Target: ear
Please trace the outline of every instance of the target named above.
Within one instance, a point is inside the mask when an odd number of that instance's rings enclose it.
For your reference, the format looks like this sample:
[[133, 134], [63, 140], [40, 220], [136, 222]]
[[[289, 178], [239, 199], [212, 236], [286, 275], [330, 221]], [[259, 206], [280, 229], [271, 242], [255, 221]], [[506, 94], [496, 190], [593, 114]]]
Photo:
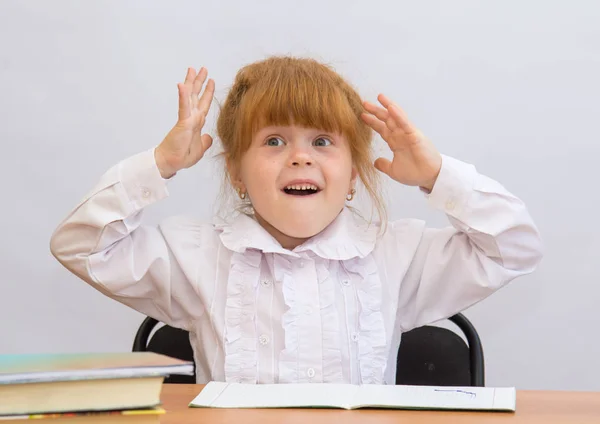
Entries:
[[228, 172], [230, 182], [235, 189], [240, 189], [244, 192], [246, 190], [241, 178], [239, 167], [234, 164], [228, 157], [226, 160], [227, 173]]
[[231, 184], [236, 191], [241, 191], [245, 193], [247, 191], [246, 186], [243, 182], [240, 170], [240, 167], [235, 165], [228, 157], [225, 161], [227, 165], [227, 172], [229, 175], [229, 180]]

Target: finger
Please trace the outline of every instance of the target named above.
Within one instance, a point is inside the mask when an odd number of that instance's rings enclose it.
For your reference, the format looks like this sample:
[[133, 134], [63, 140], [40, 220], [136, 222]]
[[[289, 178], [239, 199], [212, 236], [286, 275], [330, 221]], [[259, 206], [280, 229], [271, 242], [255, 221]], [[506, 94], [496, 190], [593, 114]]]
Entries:
[[374, 104], [364, 100], [363, 104], [364, 108], [370, 113], [374, 115], [378, 118], [383, 121], [385, 121], [389, 118], [389, 114], [387, 110]]
[[194, 68], [188, 68], [185, 79], [183, 84], [178, 84], [179, 92], [179, 119], [184, 119], [190, 116], [191, 112], [191, 107], [190, 98], [192, 87], [193, 81], [196, 75]]
[[383, 158], [379, 157], [381, 158], [376, 159], [375, 164], [374, 162], [375, 168], [389, 176], [391, 171], [392, 163], [390, 160]]
[[180, 121], [189, 117], [191, 113], [190, 99], [188, 90], [184, 83], [180, 83], [177, 85], [178, 89], [179, 104], [179, 108], [178, 115]]
[[391, 116], [389, 111], [379, 106], [373, 104], [369, 102], [365, 101], [364, 104], [364, 108], [376, 116], [381, 120], [385, 122], [387, 126], [391, 131], [395, 131], [399, 127], [395, 121]]
[[191, 87], [196, 76], [195, 70], [192, 68], [188, 68], [188, 69], [184, 83], [187, 86]]
[[387, 109], [392, 103], [392, 102], [388, 97], [383, 94], [379, 94], [377, 97], [378, 101]]
[[390, 115], [391, 120], [408, 135], [413, 134], [416, 130], [408, 120], [404, 112], [396, 105], [392, 104], [389, 109]]
[[407, 133], [413, 133], [415, 130], [404, 111], [395, 103], [390, 100], [386, 95], [380, 94], [378, 97], [378, 99], [382, 105], [386, 108], [393, 122], [396, 126], [400, 128]]
[[192, 99], [196, 99], [198, 96], [206, 79], [208, 73], [206, 69], [202, 67], [193, 82], [192, 97]]
[[210, 79], [209, 80], [199, 101], [198, 109], [203, 115], [207, 114], [211, 104], [214, 96], [215, 86], [214, 80]]
[[365, 122], [368, 125], [385, 139], [389, 134], [389, 129], [385, 122], [381, 121], [380, 119], [373, 115], [365, 113], [361, 113], [361, 117]]

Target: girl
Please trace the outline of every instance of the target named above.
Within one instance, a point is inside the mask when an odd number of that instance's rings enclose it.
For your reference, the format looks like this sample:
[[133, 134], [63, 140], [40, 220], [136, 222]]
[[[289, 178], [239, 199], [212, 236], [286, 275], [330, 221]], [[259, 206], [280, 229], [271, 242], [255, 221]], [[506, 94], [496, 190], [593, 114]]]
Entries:
[[[519, 276], [533, 271], [541, 258], [540, 237], [523, 203], [496, 182], [478, 173], [473, 166], [443, 155], [408, 121], [403, 111], [383, 94], [378, 97], [381, 107], [365, 101], [334, 71], [310, 59], [275, 57], [241, 68], [218, 116], [217, 133], [223, 145], [228, 182], [249, 211], [209, 224], [175, 216], [156, 227], [142, 225], [143, 209], [167, 197], [167, 180], [199, 161], [213, 142], [209, 134], [200, 135], [214, 92], [214, 81], [206, 80], [208, 71], [189, 69], [184, 83], [179, 84], [179, 115], [177, 123], [158, 146], [127, 159], [110, 169], [82, 202], [75, 207], [52, 235], [51, 252], [65, 267], [104, 294], [162, 322], [189, 331], [197, 369], [197, 382], [286, 383], [312, 382], [367, 384], [394, 384], [397, 352], [403, 332], [450, 316], [478, 302]], [[447, 214], [452, 226], [442, 229], [429, 229], [418, 219], [387, 222], [378, 187], [378, 170], [402, 184], [420, 187], [430, 206]], [[348, 209], [360, 180], [381, 216], [381, 224], [366, 222]], [[381, 135], [393, 152], [393, 161], [371, 158], [372, 129]]]

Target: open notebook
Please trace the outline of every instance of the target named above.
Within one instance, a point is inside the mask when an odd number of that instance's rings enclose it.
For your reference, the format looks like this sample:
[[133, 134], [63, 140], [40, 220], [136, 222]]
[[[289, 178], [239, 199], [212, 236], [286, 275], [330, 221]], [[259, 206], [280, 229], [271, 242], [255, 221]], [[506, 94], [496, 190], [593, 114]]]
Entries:
[[188, 406], [195, 407], [226, 408], [336, 408], [347, 409], [370, 408], [395, 409], [439, 409], [462, 410], [515, 411], [516, 401], [516, 392], [514, 388], [416, 386], [384, 385], [316, 384], [262, 384], [258, 385], [216, 382], [210, 382]]

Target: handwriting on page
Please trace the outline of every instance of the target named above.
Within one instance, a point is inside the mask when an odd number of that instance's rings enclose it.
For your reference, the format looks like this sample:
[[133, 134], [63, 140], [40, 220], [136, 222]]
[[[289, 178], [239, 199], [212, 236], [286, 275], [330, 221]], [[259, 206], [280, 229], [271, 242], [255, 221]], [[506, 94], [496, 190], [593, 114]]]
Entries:
[[494, 394], [493, 390], [478, 390], [478, 388], [448, 387], [413, 386], [383, 386], [362, 386], [354, 401], [358, 404], [366, 406], [372, 405], [377, 406], [379, 405], [392, 407], [397, 406], [421, 408], [430, 408], [441, 407], [453, 409], [479, 409], [493, 407]]
[[473, 399], [477, 397], [477, 394], [474, 392], [464, 390], [454, 389], [434, 389], [435, 392], [440, 392], [449, 394], [453, 394], [466, 395]]

